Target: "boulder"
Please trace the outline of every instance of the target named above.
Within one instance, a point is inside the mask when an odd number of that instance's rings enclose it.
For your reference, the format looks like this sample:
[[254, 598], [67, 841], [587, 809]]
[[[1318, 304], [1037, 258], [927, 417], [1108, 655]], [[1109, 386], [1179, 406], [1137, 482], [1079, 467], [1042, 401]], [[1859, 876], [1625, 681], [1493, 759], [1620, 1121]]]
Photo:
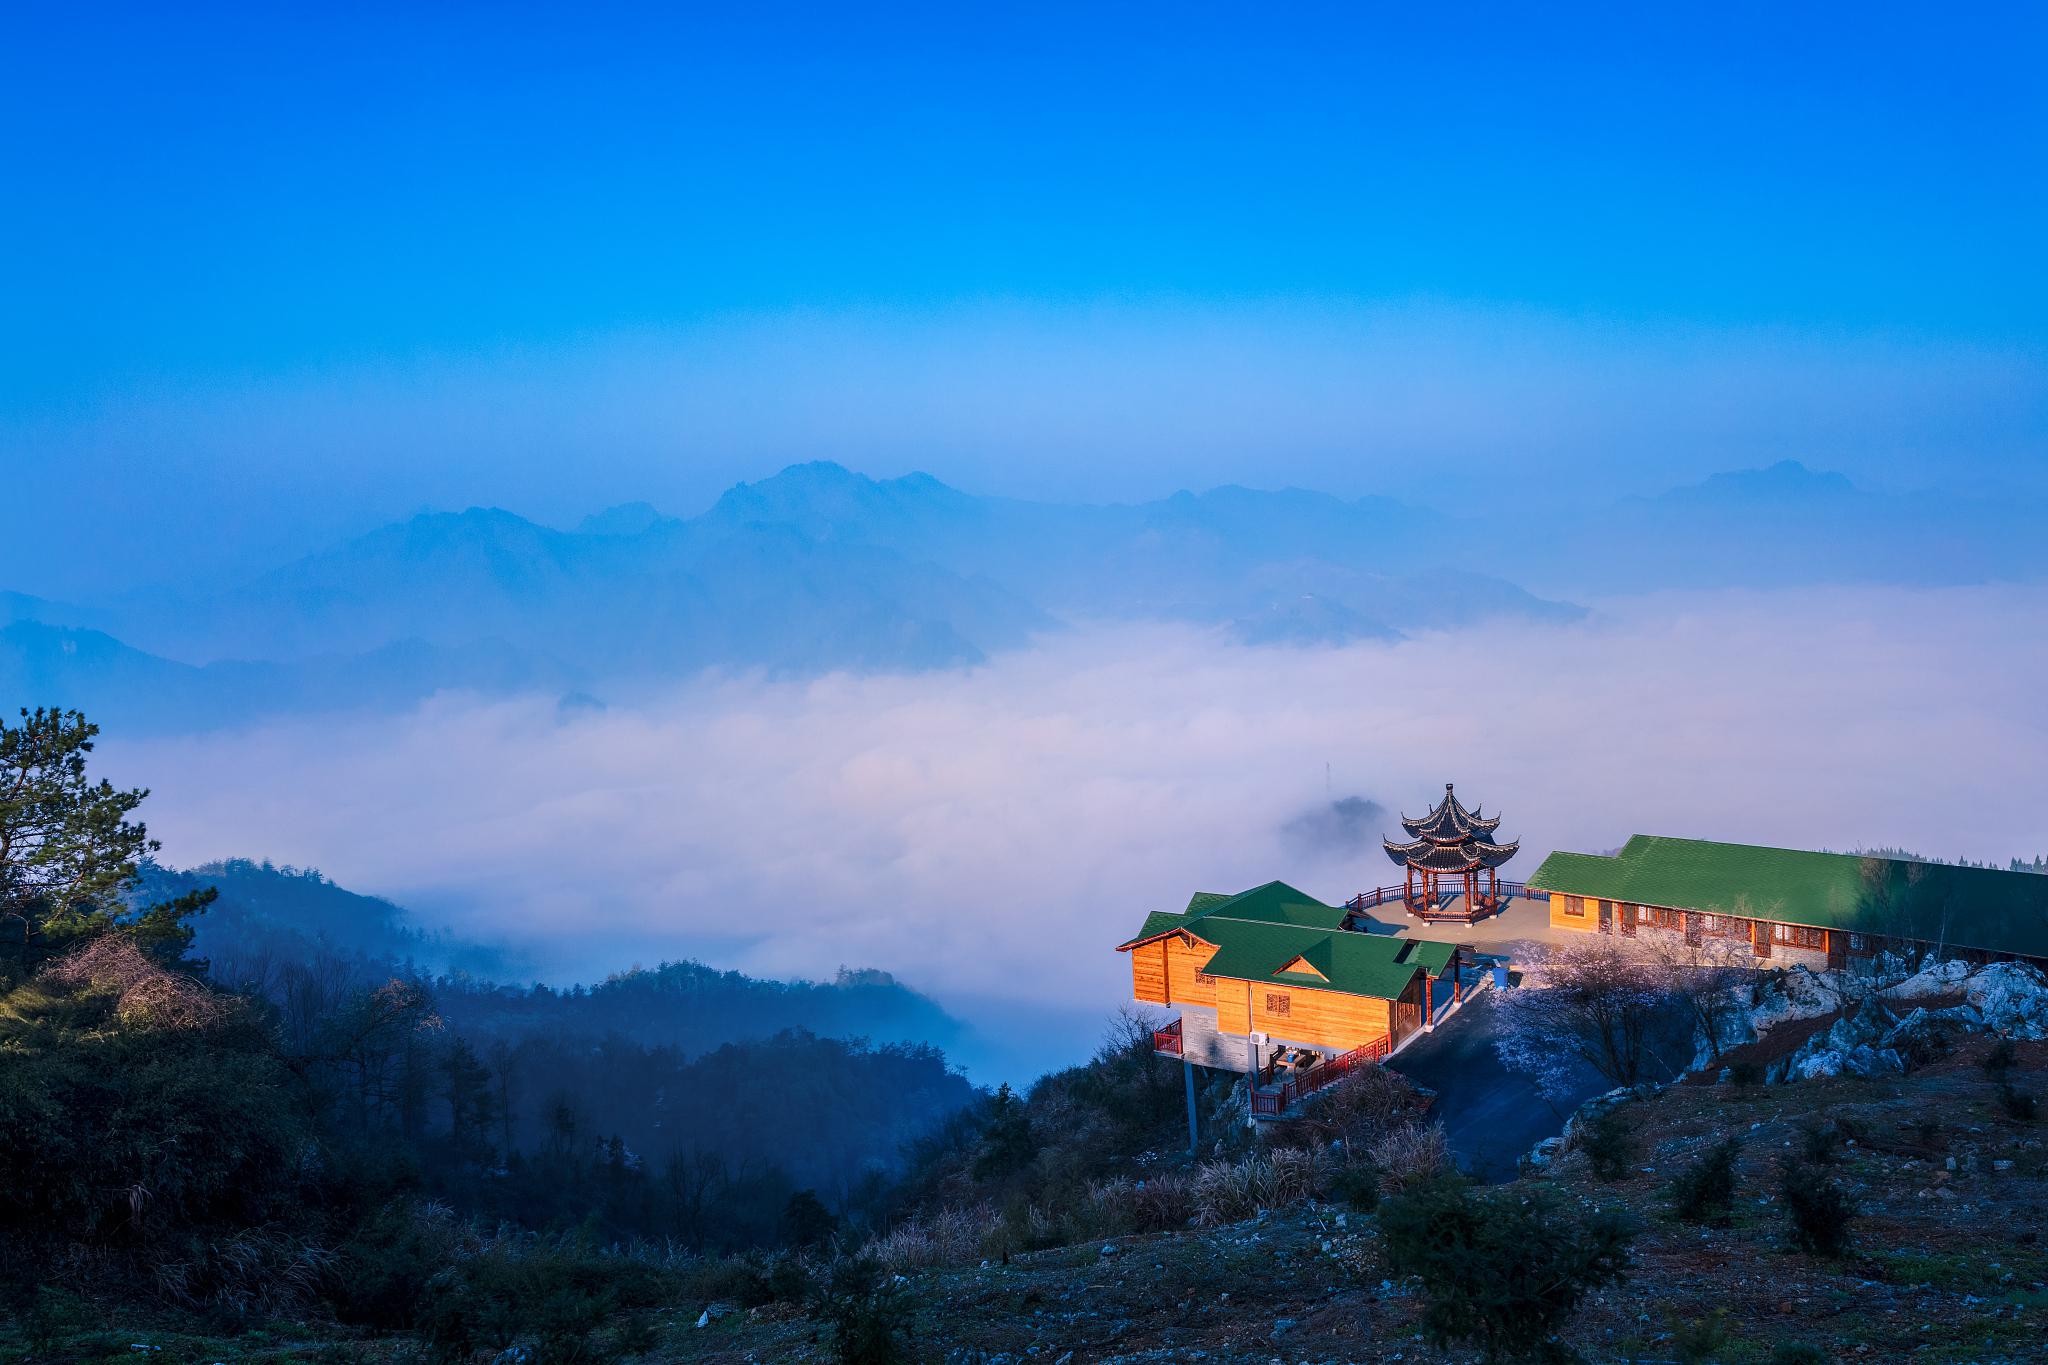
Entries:
[[1963, 988], [1967, 1001], [1979, 1011], [1986, 1027], [2018, 1040], [2048, 1040], [2048, 976], [2028, 964], [1999, 961], [1985, 966], [1970, 975]]
[[1521, 1160], [1520, 1165], [1524, 1172], [1534, 1172], [1543, 1170], [1554, 1163], [1563, 1150], [1564, 1140], [1562, 1136], [1553, 1136], [1542, 1139]]
[[1784, 1078], [1790, 1080], [1807, 1080], [1846, 1075], [1864, 1077], [1901, 1074], [1905, 1068], [1898, 1053], [1865, 1045], [1845, 1050], [1823, 1046], [1814, 1050], [1810, 1044], [1786, 1060]]
[[1878, 1046], [1898, 1053], [1911, 1068], [1923, 1065], [1951, 1052], [1960, 1038], [1983, 1028], [1983, 1016], [1974, 1006], [1964, 1004], [1940, 1010], [1917, 1008], [1876, 1041]]
[[1728, 993], [1732, 1007], [1723, 1011], [1718, 1020], [1717, 1037], [1709, 1039], [1704, 1031], [1696, 1028], [1694, 1036], [1696, 1051], [1688, 1070], [1697, 1071], [1712, 1065], [1722, 1054], [1756, 1040], [1760, 1034], [1750, 1004], [1750, 988], [1746, 985], [1731, 987]]
[[1969, 964], [1956, 960], [1948, 960], [1931, 963], [1887, 988], [1887, 994], [1898, 999], [1911, 999], [1953, 994], [1963, 990], [1965, 979], [1971, 974]]
[[1834, 1022], [1825, 1033], [1825, 1046], [1844, 1051], [1875, 1044], [1897, 1026], [1899, 1020], [1879, 999], [1869, 999]]
[[1748, 1017], [1753, 1034], [1765, 1032], [1781, 1023], [1823, 1015], [1842, 1008], [1850, 1000], [1861, 994], [1861, 988], [1835, 972], [1815, 972], [1803, 966], [1795, 966], [1788, 970], [1769, 973], [1755, 985]]

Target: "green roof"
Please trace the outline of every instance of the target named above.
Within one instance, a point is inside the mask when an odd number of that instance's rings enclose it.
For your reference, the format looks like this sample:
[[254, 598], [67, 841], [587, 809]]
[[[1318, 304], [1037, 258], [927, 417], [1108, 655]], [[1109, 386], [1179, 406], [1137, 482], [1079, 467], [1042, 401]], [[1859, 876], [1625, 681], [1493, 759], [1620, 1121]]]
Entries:
[[[1396, 1000], [1420, 969], [1436, 976], [1447, 968], [1457, 949], [1452, 944], [1343, 929], [1346, 913], [1277, 880], [1233, 896], [1197, 892], [1185, 914], [1158, 912], [1148, 915], [1138, 935], [1120, 946], [1125, 949], [1180, 928], [1216, 945], [1218, 950], [1203, 966], [1204, 973], [1224, 978], [1312, 988]], [[1299, 957], [1308, 961], [1325, 979], [1280, 970]]]
[[1638, 835], [1612, 857], [1561, 852], [1551, 854], [1528, 880], [1532, 888], [1560, 893], [1929, 942], [2032, 957], [2048, 957], [2048, 875], [1884, 858]]

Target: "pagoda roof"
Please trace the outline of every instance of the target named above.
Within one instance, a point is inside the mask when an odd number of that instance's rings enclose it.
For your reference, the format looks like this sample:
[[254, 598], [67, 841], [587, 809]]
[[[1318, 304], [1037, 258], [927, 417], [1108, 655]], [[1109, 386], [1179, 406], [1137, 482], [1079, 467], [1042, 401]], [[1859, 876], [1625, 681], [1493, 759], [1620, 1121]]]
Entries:
[[[1310, 988], [1397, 1000], [1418, 971], [1441, 975], [1457, 952], [1454, 944], [1343, 929], [1345, 910], [1319, 902], [1285, 883], [1273, 882], [1233, 896], [1197, 892], [1184, 913], [1155, 912], [1147, 916], [1139, 934], [1119, 946], [1124, 951], [1168, 934], [1183, 931], [1217, 948], [1200, 970], [1209, 975], [1231, 979]], [[1316, 972], [1283, 971], [1298, 960], [1306, 961]]]
[[1467, 810], [1455, 796], [1453, 783], [1446, 783], [1444, 797], [1426, 816], [1419, 818], [1401, 817], [1401, 823], [1411, 837], [1428, 839], [1434, 842], [1460, 842], [1474, 834], [1489, 835], [1497, 829], [1502, 817], [1483, 817], [1477, 808]]
[[1926, 863], [1886, 857], [1808, 851], [1636, 834], [1613, 856], [1552, 852], [1529, 879], [1530, 887], [1558, 893], [1941, 944], [1957, 948], [2048, 959], [2048, 877], [2038, 873]]
[[1397, 864], [1435, 872], [1459, 873], [1480, 869], [1496, 869], [1512, 858], [1519, 848], [1519, 840], [1497, 845], [1472, 836], [1459, 843], [1443, 843], [1421, 838], [1403, 844], [1383, 838], [1383, 846], [1391, 861]]

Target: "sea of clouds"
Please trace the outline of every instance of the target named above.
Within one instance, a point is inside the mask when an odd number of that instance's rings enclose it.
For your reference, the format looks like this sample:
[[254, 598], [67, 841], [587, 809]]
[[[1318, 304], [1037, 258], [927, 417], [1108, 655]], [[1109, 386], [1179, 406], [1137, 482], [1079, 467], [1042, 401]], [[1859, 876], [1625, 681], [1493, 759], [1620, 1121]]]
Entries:
[[1904, 846], [1933, 855], [1999, 859], [2048, 851], [2048, 719], [2040, 702], [2048, 658], [2048, 594], [2035, 587], [1936, 591], [1850, 589], [1616, 599], [1570, 627], [1514, 624], [1337, 648], [1239, 648], [1206, 631], [1162, 626], [1083, 627], [973, 669], [923, 675], [690, 679], [658, 699], [592, 711], [542, 696], [499, 703], [442, 695], [404, 715], [293, 720], [224, 733], [103, 743], [108, 774], [154, 788], [145, 812], [171, 863], [242, 854], [319, 868], [347, 887], [391, 897], [458, 935], [515, 946], [559, 981], [685, 955], [768, 977], [827, 976], [842, 964], [889, 969], [983, 1029], [979, 1074], [1021, 1076], [1080, 1057], [1128, 994], [1127, 962], [1112, 950], [1153, 909], [1178, 909], [1194, 889], [1232, 891], [1278, 877], [1331, 900], [1394, 879], [1376, 838], [1393, 820], [1362, 802], [1420, 812], [1453, 780], [1466, 800], [1506, 812], [1502, 835], [1524, 841], [1510, 874], [1527, 875], [1550, 848], [1609, 850], [1637, 831], [1810, 847]]

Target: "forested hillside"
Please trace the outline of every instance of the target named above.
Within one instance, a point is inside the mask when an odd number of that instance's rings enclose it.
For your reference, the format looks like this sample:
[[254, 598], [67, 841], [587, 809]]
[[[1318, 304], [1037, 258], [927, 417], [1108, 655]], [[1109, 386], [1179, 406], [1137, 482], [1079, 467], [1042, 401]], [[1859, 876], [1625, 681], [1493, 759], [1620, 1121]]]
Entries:
[[[624, 975], [590, 989], [509, 988], [416, 967], [448, 946], [409, 927], [395, 905], [344, 891], [314, 872], [237, 862], [182, 874], [149, 864], [155, 845], [133, 815], [145, 796], [88, 777], [95, 728], [77, 714], [37, 710], [0, 730], [0, 920], [15, 926], [0, 942], [0, 1259], [16, 1309], [33, 1318], [52, 1284], [239, 1310], [316, 1295], [365, 1321], [411, 1321], [416, 1305], [350, 1299], [383, 1273], [412, 1280], [422, 1208], [531, 1236], [576, 1236], [601, 1244], [645, 1239], [708, 1252], [781, 1245], [819, 1223], [862, 1214], [903, 1167], [908, 1147], [977, 1101], [975, 1089], [931, 1045], [821, 1036], [813, 1028], [857, 1034], [867, 1012], [944, 1029], [951, 1021], [881, 973], [849, 973], [826, 985], [761, 982], [687, 963]], [[368, 1280], [328, 1278], [356, 1262]]]

